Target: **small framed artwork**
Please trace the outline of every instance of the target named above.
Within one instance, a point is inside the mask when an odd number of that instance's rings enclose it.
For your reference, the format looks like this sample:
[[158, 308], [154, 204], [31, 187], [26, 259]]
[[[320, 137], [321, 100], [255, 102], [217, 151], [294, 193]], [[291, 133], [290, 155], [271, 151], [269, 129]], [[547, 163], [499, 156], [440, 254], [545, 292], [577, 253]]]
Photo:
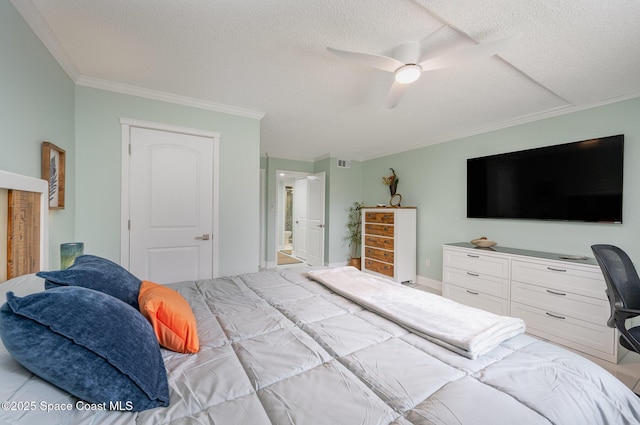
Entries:
[[52, 143], [46, 141], [42, 143], [42, 161], [41, 178], [48, 181], [49, 185], [49, 209], [64, 209], [65, 191], [65, 151]]

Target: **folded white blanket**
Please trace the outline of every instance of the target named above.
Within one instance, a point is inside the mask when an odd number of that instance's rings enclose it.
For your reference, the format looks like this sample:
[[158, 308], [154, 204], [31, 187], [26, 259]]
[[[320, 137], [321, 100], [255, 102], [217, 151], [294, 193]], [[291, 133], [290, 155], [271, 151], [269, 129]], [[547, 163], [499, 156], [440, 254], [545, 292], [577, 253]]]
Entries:
[[482, 310], [466, 306], [434, 294], [405, 287], [392, 281], [362, 272], [353, 267], [338, 267], [338, 268], [315, 270], [309, 272], [310, 277], [338, 293], [369, 309], [378, 313], [419, 335], [433, 342], [469, 358], [474, 359], [488, 352], [504, 341], [525, 331], [525, 324], [521, 319], [498, 315]]

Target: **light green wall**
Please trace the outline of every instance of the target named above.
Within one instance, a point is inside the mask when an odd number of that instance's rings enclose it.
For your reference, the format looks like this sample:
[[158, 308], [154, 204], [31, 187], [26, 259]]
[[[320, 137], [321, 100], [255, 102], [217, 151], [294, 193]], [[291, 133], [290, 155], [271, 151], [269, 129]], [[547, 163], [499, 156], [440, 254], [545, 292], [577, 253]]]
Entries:
[[328, 192], [326, 210], [327, 226], [325, 238], [325, 262], [330, 265], [346, 263], [349, 259], [350, 253], [348, 243], [343, 240], [348, 234], [347, 225], [348, 213], [347, 208], [357, 201], [362, 201], [362, 164], [357, 161], [351, 161], [351, 168], [337, 168], [337, 158], [328, 158], [322, 162], [324, 169], [319, 171], [326, 171], [328, 184], [326, 188]]
[[[478, 236], [488, 236], [502, 245], [575, 254], [591, 255], [589, 245], [603, 242], [620, 245], [635, 258], [640, 258], [640, 245], [636, 237], [640, 232], [640, 188], [636, 163], [640, 163], [640, 98], [626, 101], [359, 163], [354, 161], [351, 169], [337, 169], [333, 157], [315, 163], [271, 158], [259, 159], [259, 121], [225, 114], [82, 87], [76, 87], [8, 1], [0, 1], [0, 94], [0, 169], [36, 177], [40, 176], [40, 143], [46, 139], [65, 149], [67, 157], [65, 210], [50, 212], [50, 268], [59, 267], [58, 244], [74, 240], [85, 240], [87, 251], [118, 261], [120, 256], [120, 117], [151, 121], [221, 132], [220, 195], [220, 274], [233, 274], [257, 269], [259, 242], [259, 168], [267, 168], [267, 261], [275, 261], [275, 243], [269, 243], [275, 229], [275, 216], [269, 207], [275, 193], [275, 169], [309, 172], [325, 171], [327, 175], [327, 220], [325, 260], [330, 264], [346, 261], [348, 250], [344, 243], [346, 208], [357, 199], [369, 205], [389, 202], [388, 188], [379, 182], [393, 167], [401, 178], [398, 190], [403, 196], [403, 205], [418, 207], [418, 275], [441, 280], [441, 245], [448, 242], [469, 240]], [[624, 224], [615, 225], [505, 220], [466, 219], [466, 158], [579, 140], [619, 133], [625, 133]], [[432, 260], [430, 269], [423, 264], [426, 258]]]
[[77, 211], [76, 234], [78, 239], [85, 242], [85, 251], [120, 262], [121, 148], [122, 147], [120, 117], [219, 132], [221, 136], [219, 173], [220, 183], [219, 199], [220, 203], [219, 230], [219, 275], [228, 275], [257, 271], [259, 259], [259, 192], [260, 120], [241, 117], [79, 86], [76, 90], [77, 190]]
[[0, 6], [0, 153], [0, 169], [37, 178], [41, 177], [41, 143], [48, 140], [66, 151], [65, 209], [49, 211], [49, 253], [51, 269], [60, 268], [59, 244], [74, 240], [75, 196], [75, 169], [74, 165], [75, 151], [74, 126], [74, 84], [8, 1], [2, 0]]
[[120, 200], [121, 146], [120, 117], [171, 124], [220, 132], [220, 196], [219, 273], [227, 275], [258, 270], [259, 257], [259, 180], [260, 120], [240, 117], [83, 87], [76, 87], [43, 45], [8, 1], [0, 1], [0, 56], [3, 60], [0, 69], [0, 155], [0, 169], [36, 177], [40, 176], [41, 141], [48, 140], [67, 151], [65, 210], [50, 211], [50, 268], [59, 268], [59, 243], [77, 240], [84, 241], [86, 251], [120, 262]]
[[[565, 115], [410, 151], [368, 161], [363, 164], [363, 196], [366, 203], [385, 202], [388, 198], [388, 188], [380, 183], [380, 179], [389, 172], [388, 167], [394, 168], [400, 179], [398, 190], [403, 196], [403, 205], [418, 207], [418, 250], [417, 255], [418, 275], [440, 280], [442, 275], [442, 243], [467, 241], [480, 236], [486, 236], [504, 246], [561, 253], [592, 256], [590, 245], [597, 243], [611, 243], [623, 248], [634, 258], [640, 258], [640, 189], [640, 98], [627, 101]], [[625, 153], [623, 223], [618, 225], [606, 224], [554, 222], [523, 220], [466, 219], [466, 158], [475, 157], [612, 135], [625, 133]], [[431, 267], [427, 268], [424, 263], [427, 258], [431, 260]]]

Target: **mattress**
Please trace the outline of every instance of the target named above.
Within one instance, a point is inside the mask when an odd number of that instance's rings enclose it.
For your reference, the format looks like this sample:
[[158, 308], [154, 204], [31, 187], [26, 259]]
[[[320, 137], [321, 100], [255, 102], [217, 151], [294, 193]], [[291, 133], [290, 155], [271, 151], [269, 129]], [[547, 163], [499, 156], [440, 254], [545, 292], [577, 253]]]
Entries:
[[[333, 424], [357, 425], [378, 424], [492, 424], [640, 424], [640, 401], [629, 389], [602, 368], [580, 356], [524, 334], [509, 339], [478, 359], [469, 359], [424, 338], [309, 279], [303, 267], [277, 272], [264, 272], [170, 285], [188, 300], [196, 317], [201, 350], [196, 354], [181, 354], [162, 349], [170, 387], [170, 406], [135, 413], [95, 410], [27, 371], [0, 346], [0, 424], [234, 424]], [[18, 295], [42, 289], [42, 283], [32, 277], [31, 282], [22, 281]], [[0, 291], [15, 290], [2, 284]]]

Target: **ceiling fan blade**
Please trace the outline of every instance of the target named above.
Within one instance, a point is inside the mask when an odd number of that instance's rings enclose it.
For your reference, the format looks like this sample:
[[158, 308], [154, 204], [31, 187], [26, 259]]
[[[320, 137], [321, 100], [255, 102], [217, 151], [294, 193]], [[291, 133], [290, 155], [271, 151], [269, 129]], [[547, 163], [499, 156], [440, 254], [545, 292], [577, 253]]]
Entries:
[[394, 72], [399, 68], [405, 64], [393, 58], [380, 55], [356, 52], [345, 51], [334, 49], [330, 47], [326, 47], [328, 51], [336, 56], [344, 59], [351, 60], [370, 67], [389, 72]]
[[409, 84], [405, 84], [394, 81], [388, 93], [386, 103], [386, 107], [390, 109], [394, 108], [398, 104], [406, 89]]
[[450, 67], [458, 66], [468, 62], [490, 57], [498, 53], [505, 48], [515, 39], [519, 36], [519, 34], [501, 39], [491, 41], [470, 47], [462, 48], [448, 52], [436, 57], [422, 61], [419, 65], [424, 71], [439, 69]]

